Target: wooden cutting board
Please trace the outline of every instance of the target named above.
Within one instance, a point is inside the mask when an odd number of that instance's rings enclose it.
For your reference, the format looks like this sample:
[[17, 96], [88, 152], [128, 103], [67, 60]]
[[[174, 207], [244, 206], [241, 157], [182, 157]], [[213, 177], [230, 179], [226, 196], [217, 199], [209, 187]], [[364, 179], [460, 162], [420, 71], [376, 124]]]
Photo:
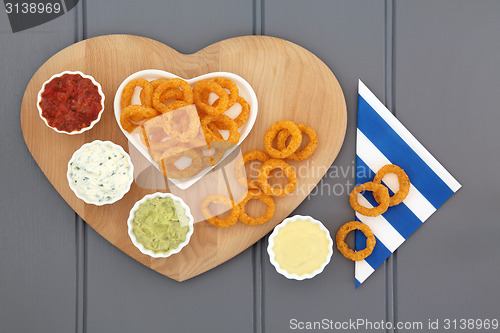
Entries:
[[[69, 46], [52, 57], [34, 74], [26, 89], [21, 106], [21, 122], [24, 139], [32, 155], [46, 176], [67, 203], [93, 228], [106, 239], [134, 259], [156, 271], [178, 281], [183, 281], [211, 269], [237, 255], [263, 237], [285, 218], [305, 199], [334, 161], [345, 137], [347, 115], [344, 97], [340, 86], [334, 75], [324, 63], [309, 51], [288, 41], [272, 37], [256, 36], [237, 37], [213, 44], [193, 54], [182, 54], [159, 42], [146, 38], [128, 35], [109, 35], [89, 39]], [[145, 69], [162, 69], [187, 79], [211, 72], [222, 71], [238, 74], [251, 84], [258, 98], [259, 110], [256, 122], [251, 132], [240, 147], [243, 152], [254, 149], [263, 149], [263, 136], [269, 125], [280, 120], [290, 120], [309, 125], [318, 133], [319, 145], [313, 156], [306, 161], [290, 163], [296, 167], [301, 166], [297, 188], [291, 195], [281, 198], [275, 198], [276, 210], [272, 220], [261, 226], [250, 227], [240, 222], [230, 228], [218, 229], [204, 221], [196, 224], [190, 243], [179, 253], [168, 258], [154, 259], [137, 250], [128, 237], [126, 221], [133, 204], [147, 194], [157, 190], [140, 188], [135, 181], [130, 191], [123, 199], [113, 204], [100, 207], [86, 204], [75, 196], [69, 187], [66, 178], [67, 164], [72, 154], [83, 144], [97, 139], [114, 141], [128, 151], [129, 147], [115, 120], [113, 112], [113, 99], [118, 86], [130, 74]], [[93, 76], [102, 86], [105, 96], [105, 109], [101, 120], [94, 128], [82, 134], [72, 136], [58, 133], [48, 128], [39, 117], [36, 105], [37, 94], [43, 83], [53, 75], [66, 70], [77, 70]], [[259, 213], [262, 208], [258, 205], [249, 205], [247, 211], [250, 215]]]

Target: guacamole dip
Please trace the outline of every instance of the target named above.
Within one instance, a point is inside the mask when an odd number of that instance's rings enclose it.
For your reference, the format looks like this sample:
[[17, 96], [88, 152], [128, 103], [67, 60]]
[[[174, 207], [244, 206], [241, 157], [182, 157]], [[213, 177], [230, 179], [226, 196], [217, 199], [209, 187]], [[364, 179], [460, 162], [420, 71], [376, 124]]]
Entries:
[[141, 204], [135, 213], [132, 223], [132, 229], [138, 242], [142, 244], [147, 249], [155, 253], [166, 253], [178, 247], [180, 243], [184, 242], [189, 229], [188, 222], [188, 218], [183, 207], [171, 198], [167, 197], [157, 197], [147, 200]]

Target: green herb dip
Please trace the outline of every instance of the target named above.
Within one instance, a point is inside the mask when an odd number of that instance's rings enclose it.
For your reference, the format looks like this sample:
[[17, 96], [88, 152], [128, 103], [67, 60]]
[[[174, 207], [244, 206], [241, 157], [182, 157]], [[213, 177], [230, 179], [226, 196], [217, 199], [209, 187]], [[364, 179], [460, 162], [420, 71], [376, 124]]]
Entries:
[[135, 213], [132, 223], [132, 229], [138, 242], [142, 244], [147, 249], [155, 253], [166, 253], [178, 247], [180, 243], [184, 242], [189, 229], [188, 222], [189, 222], [184, 209], [179, 203], [168, 197], [157, 197], [147, 200], [141, 204]]

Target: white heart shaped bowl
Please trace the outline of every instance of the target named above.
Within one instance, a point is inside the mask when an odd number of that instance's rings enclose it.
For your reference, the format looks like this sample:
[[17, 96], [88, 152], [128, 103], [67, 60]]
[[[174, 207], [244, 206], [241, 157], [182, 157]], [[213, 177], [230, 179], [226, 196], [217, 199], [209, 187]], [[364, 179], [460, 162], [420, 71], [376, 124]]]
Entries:
[[[144, 196], [141, 200], [137, 201], [131, 210], [127, 222], [128, 230], [128, 234], [132, 242], [142, 253], [155, 258], [165, 258], [180, 252], [189, 242], [192, 235], [194, 231], [194, 219], [191, 213], [189, 206], [180, 198], [169, 193], [156, 192], [158, 193], [151, 194]], [[150, 250], [145, 248], [142, 244], [138, 242], [134, 233], [132, 223], [135, 213], [138, 209], [140, 205], [150, 199], [156, 198], [157, 197], [168, 197], [181, 205], [184, 209], [189, 221], [188, 223], [189, 229], [184, 242], [180, 243], [178, 247], [168, 252], [164, 253], [156, 253]]]
[[[53, 75], [49, 80], [45, 81], [37, 96], [37, 103], [36, 103], [40, 118], [43, 120], [46, 126], [59, 133], [70, 135], [80, 134], [93, 128], [100, 120], [104, 110], [104, 106], [105, 96], [103, 92], [100, 84], [91, 76], [83, 73], [79, 71], [65, 71]], [[101, 110], [99, 113], [97, 118], [93, 121], [92, 121], [88, 127], [85, 127], [80, 130], [70, 132], [62, 131], [54, 127], [50, 126], [46, 118], [42, 114], [42, 110], [39, 104], [42, 98], [42, 94], [45, 89], [46, 84], [47, 84], [55, 78], [62, 76], [66, 74], [77, 74], [85, 78], [90, 79], [95, 86], [97, 86], [99, 94], [101, 95]]]
[[[246, 80], [236, 74], [225, 72], [214, 72], [206, 74], [187, 80], [176, 75], [165, 71], [150, 69], [140, 71], [133, 74], [128, 77], [120, 84], [115, 95], [114, 106], [115, 117], [118, 125], [125, 136], [146, 159], [159, 170], [161, 171], [159, 166], [151, 157], [146, 146], [142, 144], [140, 137], [137, 133], [130, 133], [123, 129], [120, 123], [120, 116], [122, 111], [121, 104], [121, 98], [124, 87], [132, 80], [140, 78], [150, 81], [160, 78], [181, 78], [188, 82], [191, 86], [198, 81], [210, 79], [217, 77], [222, 77], [232, 80], [238, 87], [239, 91], [239, 95], [246, 99], [250, 107], [250, 113], [247, 121], [243, 126], [239, 128], [240, 136], [239, 143], [228, 150], [221, 161], [239, 146], [248, 135], [255, 123], [258, 111], [258, 104], [257, 97], [254, 90]], [[216, 166], [212, 166], [203, 170], [193, 177], [181, 179], [170, 179], [171, 182], [181, 189], [186, 189], [192, 185]], [[136, 89], [132, 97], [132, 104], [140, 104], [140, 89]], [[224, 113], [226, 114], [233, 112], [234, 106]]]
[[[299, 280], [310, 279], [319, 274], [320, 274], [329, 263], [333, 254], [333, 241], [330, 234], [329, 230], [319, 221], [315, 219], [310, 216], [295, 215], [295, 216], [287, 218], [283, 222], [276, 226], [274, 230], [268, 239], [268, 245], [267, 250], [270, 260], [271, 264], [275, 267], [276, 271], [284, 276], [289, 279]], [[278, 235], [279, 231], [285, 227], [289, 223], [297, 221], [298, 220], [308, 221], [319, 226], [320, 230], [324, 231], [326, 235], [328, 242], [328, 253], [325, 262], [317, 269], [310, 274], [306, 274], [300, 275], [289, 273], [285, 270], [280, 267], [279, 263], [275, 260], [274, 245], [274, 238]]]

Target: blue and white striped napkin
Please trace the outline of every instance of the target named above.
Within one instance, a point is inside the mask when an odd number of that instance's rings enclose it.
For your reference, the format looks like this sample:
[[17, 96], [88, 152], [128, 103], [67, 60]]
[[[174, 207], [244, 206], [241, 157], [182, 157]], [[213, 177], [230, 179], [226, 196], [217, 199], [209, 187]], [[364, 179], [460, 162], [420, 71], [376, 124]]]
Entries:
[[[391, 207], [382, 215], [375, 217], [369, 217], [356, 213], [356, 219], [368, 225], [372, 230], [376, 238], [376, 245], [371, 255], [364, 260], [355, 263], [355, 282], [356, 288], [362, 283], [422, 224], [450, 197], [462, 186], [457, 181], [423, 146], [377, 98], [363, 83], [359, 80], [359, 94], [357, 124], [356, 163], [356, 184], [362, 184], [372, 180], [376, 172], [386, 164], [395, 164], [403, 168], [409, 177], [411, 184], [408, 196], [401, 204]], [[390, 190], [391, 196], [398, 186], [397, 176], [389, 175], [384, 178], [384, 183]], [[360, 203], [368, 207], [378, 205], [369, 191], [362, 196], [358, 196]], [[356, 251], [365, 248], [366, 238], [360, 231], [356, 231]]]

